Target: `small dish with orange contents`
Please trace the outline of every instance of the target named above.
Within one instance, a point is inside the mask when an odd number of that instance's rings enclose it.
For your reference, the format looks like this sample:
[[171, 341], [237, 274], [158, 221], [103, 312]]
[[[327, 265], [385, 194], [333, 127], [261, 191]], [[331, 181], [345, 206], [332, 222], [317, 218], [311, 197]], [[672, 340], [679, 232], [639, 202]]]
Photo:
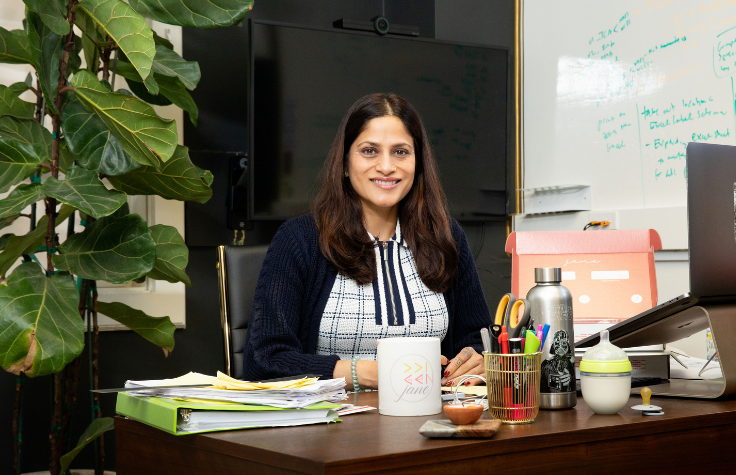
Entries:
[[484, 410], [484, 406], [482, 404], [474, 403], [461, 403], [459, 404], [448, 404], [443, 407], [444, 413], [453, 424], [458, 425], [468, 425], [476, 423], [480, 418]]

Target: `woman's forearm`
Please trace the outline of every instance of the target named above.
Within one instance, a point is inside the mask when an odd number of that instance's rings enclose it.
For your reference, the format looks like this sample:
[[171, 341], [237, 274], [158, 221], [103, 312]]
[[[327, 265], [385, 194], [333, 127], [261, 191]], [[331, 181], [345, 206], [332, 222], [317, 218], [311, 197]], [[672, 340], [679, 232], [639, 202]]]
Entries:
[[[361, 360], [356, 363], [356, 370], [358, 378], [358, 383], [361, 389], [377, 389], [378, 385], [377, 365], [377, 361], [365, 361]], [[353, 383], [351, 367], [351, 361], [344, 360], [340, 360], [336, 363], [332, 378], [337, 378], [344, 377], [346, 382], [346, 389], [353, 389]]]

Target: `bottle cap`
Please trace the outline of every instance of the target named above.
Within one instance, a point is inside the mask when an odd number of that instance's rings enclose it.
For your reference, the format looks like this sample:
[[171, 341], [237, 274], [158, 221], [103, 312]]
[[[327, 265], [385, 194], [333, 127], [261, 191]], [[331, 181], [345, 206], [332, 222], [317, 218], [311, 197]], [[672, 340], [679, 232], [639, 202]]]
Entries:
[[588, 373], [626, 373], [632, 371], [632, 367], [627, 355], [622, 349], [610, 343], [608, 330], [604, 330], [600, 332], [600, 343], [586, 351], [582, 358], [580, 365], [580, 371]]
[[535, 275], [535, 283], [558, 283], [562, 281], [561, 273], [561, 268], [553, 268], [535, 268], [534, 277]]

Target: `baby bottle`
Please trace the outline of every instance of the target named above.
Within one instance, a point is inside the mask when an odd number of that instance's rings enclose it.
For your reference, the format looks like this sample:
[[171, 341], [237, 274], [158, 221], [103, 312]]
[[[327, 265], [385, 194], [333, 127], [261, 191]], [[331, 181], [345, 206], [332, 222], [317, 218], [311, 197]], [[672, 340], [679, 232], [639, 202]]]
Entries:
[[632, 367], [627, 355], [622, 349], [610, 343], [608, 330], [602, 330], [600, 334], [600, 343], [586, 351], [580, 364], [580, 371], [581, 389], [584, 401], [596, 414], [614, 414], [621, 410], [628, 402], [631, 388], [631, 375]]

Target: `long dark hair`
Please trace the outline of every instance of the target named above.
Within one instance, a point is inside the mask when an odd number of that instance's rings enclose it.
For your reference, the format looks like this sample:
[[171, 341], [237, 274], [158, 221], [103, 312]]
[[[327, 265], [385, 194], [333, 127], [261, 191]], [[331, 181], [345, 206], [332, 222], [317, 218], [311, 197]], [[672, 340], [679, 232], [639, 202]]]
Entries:
[[313, 205], [313, 213], [320, 235], [320, 247], [323, 254], [340, 272], [362, 284], [371, 283], [376, 276], [375, 244], [370, 239], [364, 226], [362, 202], [344, 174], [348, 169], [347, 152], [371, 119], [393, 115], [401, 120], [414, 142], [416, 164], [413, 186], [399, 204], [399, 215], [402, 234], [413, 254], [419, 276], [426, 286], [433, 291], [443, 293], [451, 287], [458, 262], [458, 254], [451, 232], [445, 196], [441, 186], [425, 128], [417, 111], [403, 98], [394, 94], [377, 93], [363, 96], [352, 105], [345, 115], [330, 149], [323, 170], [323, 182]]

